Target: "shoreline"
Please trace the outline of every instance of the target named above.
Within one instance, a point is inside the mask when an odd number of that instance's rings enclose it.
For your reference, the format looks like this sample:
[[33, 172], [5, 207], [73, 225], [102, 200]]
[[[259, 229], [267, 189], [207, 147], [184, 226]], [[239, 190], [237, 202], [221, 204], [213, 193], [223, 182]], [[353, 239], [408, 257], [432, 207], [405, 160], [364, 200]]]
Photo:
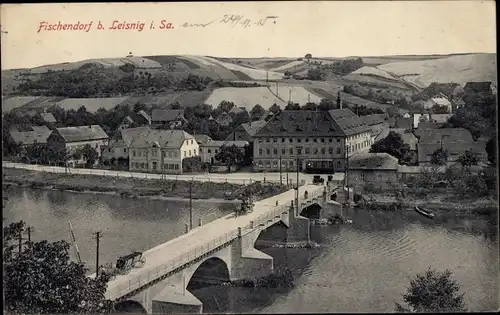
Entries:
[[[231, 204], [240, 203], [238, 196], [251, 190], [256, 201], [267, 198], [286, 191], [286, 187], [271, 183], [264, 184], [256, 183], [248, 185], [212, 182], [164, 180], [129, 178], [116, 178], [97, 175], [69, 174], [62, 175], [57, 173], [39, 172], [28, 170], [9, 168], [3, 168], [3, 185], [12, 185], [24, 187], [93, 194], [100, 194], [113, 195], [131, 199], [147, 198], [155, 200], [176, 201], [184, 201], [188, 200], [208, 202]], [[227, 192], [231, 193], [231, 200], [226, 197]]]

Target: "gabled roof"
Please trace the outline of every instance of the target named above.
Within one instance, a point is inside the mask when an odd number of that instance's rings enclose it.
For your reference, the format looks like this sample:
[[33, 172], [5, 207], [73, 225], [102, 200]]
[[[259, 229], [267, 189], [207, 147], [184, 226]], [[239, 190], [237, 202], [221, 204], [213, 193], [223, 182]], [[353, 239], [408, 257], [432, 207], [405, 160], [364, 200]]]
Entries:
[[238, 114], [244, 112], [246, 112], [247, 111], [245, 107], [236, 107], [236, 106], [232, 108], [229, 112], [231, 114]]
[[143, 133], [146, 133], [151, 130], [151, 128], [147, 126], [143, 126], [145, 127], [130, 128], [124, 129], [119, 132], [117, 136], [117, 138], [123, 140], [127, 147], [129, 147], [133, 139]]
[[41, 116], [44, 121], [48, 123], [56, 123], [57, 121], [53, 115], [52, 113], [41, 113]]
[[41, 128], [43, 129], [39, 129], [32, 131], [26, 131], [22, 132], [18, 131], [10, 131], [10, 135], [15, 142], [24, 145], [30, 145], [36, 143], [42, 144], [47, 143], [47, 138], [51, 135], [53, 131], [49, 129], [45, 129]]
[[386, 170], [397, 170], [398, 164], [398, 159], [386, 153], [358, 153], [349, 158], [349, 169]]
[[179, 118], [185, 119], [184, 116], [184, 110], [180, 109], [154, 109], [153, 108], [151, 117], [152, 121], [169, 122], [173, 121]]
[[443, 138], [442, 142], [463, 142], [467, 143], [474, 142], [471, 133], [467, 130], [463, 128], [451, 128], [429, 129], [422, 129], [413, 130], [415, 135], [419, 140], [419, 143], [435, 143], [440, 144]]
[[367, 125], [370, 126], [376, 125], [385, 122], [386, 116], [387, 118], [386, 114], [374, 114], [370, 115], [360, 116], [361, 121]]
[[212, 140], [212, 138], [210, 136], [202, 134], [196, 134], [194, 135], [193, 135], [198, 144], [200, 144], [200, 145]]
[[240, 127], [245, 131], [252, 137], [257, 133], [257, 131], [267, 124], [267, 121], [263, 120], [259, 120], [259, 121], [250, 122], [241, 124], [237, 129], [240, 129]]
[[401, 128], [408, 129], [412, 129], [413, 123], [412, 119], [411, 118], [407, 118], [397, 117], [395, 123], [395, 128]]
[[442, 106], [451, 106], [451, 104], [449, 100], [445, 97], [434, 97], [429, 100], [429, 101], [437, 105]]
[[186, 132], [182, 130], [160, 130], [152, 129], [148, 131], [143, 133], [142, 133], [134, 138], [131, 143], [129, 147], [136, 148], [140, 148], [149, 147], [155, 144], [162, 148], [180, 148], [185, 140], [194, 139], [194, 137]]
[[49, 132], [50, 134], [51, 130], [46, 126], [44, 125], [42, 126], [31, 126], [31, 128], [33, 131], [42, 132]]
[[455, 162], [461, 154], [464, 154], [466, 150], [468, 150], [479, 154], [479, 158], [483, 161], [487, 159], [487, 154], [483, 145], [479, 143], [473, 141], [469, 142], [444, 142], [443, 140], [443, 144], [437, 143], [420, 143], [417, 145], [418, 149], [418, 163], [428, 163], [431, 161], [432, 155], [434, 152], [442, 147], [444, 150], [448, 151], [448, 162]]
[[249, 144], [248, 141], [225, 141], [211, 140], [207, 142], [199, 145], [202, 147], [220, 147], [224, 145], [226, 146], [230, 146], [235, 145], [240, 148], [245, 146]]
[[83, 126], [71, 127], [57, 128], [56, 130], [63, 138], [67, 142], [71, 142], [86, 141], [95, 140], [108, 139], [108, 135], [104, 131], [99, 125], [93, 125], [89, 126]]
[[261, 128], [257, 132], [255, 136], [339, 136], [351, 135], [370, 131], [370, 127], [363, 123], [358, 116], [348, 109], [336, 109], [338, 110], [322, 111], [292, 110], [282, 111], [274, 116]]

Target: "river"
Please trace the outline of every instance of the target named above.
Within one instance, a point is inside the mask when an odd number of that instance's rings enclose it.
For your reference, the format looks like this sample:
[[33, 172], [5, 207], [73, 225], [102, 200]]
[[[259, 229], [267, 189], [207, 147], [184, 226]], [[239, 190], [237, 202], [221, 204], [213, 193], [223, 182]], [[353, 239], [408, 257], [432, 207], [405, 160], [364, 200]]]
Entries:
[[[299, 312], [390, 312], [394, 310], [394, 302], [401, 302], [401, 296], [412, 277], [430, 267], [451, 270], [455, 279], [460, 283], [470, 309], [474, 311], [498, 310], [499, 291], [498, 287], [499, 269], [498, 235], [494, 226], [485, 218], [461, 219], [438, 215], [435, 222], [412, 212], [397, 213], [353, 211], [345, 214], [355, 222], [351, 225], [318, 227], [311, 228], [311, 238], [321, 246], [315, 249], [283, 248], [268, 248], [263, 250], [275, 258], [275, 268], [287, 267], [292, 270], [296, 284], [294, 288], [261, 288], [207, 287], [192, 291], [204, 303], [204, 312], [294, 313]], [[12, 187], [8, 192], [8, 199], [4, 212], [4, 224], [22, 220], [34, 227], [33, 240], [47, 239], [53, 241], [62, 239], [69, 240], [68, 220], [72, 223], [82, 258], [92, 272], [95, 268], [95, 241], [92, 235], [95, 231], [102, 231], [100, 262], [111, 262], [121, 255], [137, 250], [142, 251], [169, 240], [183, 233], [185, 223], [189, 221], [188, 203], [142, 199], [125, 199], [115, 196], [86, 194]], [[216, 204], [199, 201], [193, 201], [193, 216], [195, 223], [200, 216], [205, 223], [230, 212], [230, 209], [222, 209]]]

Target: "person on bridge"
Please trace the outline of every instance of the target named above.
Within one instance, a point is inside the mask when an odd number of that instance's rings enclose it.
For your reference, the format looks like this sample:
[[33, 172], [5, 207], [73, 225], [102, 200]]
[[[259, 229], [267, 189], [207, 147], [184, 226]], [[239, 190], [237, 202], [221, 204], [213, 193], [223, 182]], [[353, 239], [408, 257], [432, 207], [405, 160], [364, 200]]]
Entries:
[[308, 197], [308, 191], [305, 191], [304, 196], [305, 199], [309, 198]]

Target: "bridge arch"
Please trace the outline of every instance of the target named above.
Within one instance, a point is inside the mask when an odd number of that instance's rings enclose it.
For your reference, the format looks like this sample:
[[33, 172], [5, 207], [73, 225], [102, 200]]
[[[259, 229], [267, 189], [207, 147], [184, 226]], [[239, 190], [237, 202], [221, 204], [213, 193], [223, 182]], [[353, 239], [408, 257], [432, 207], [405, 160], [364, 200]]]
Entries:
[[321, 207], [318, 203], [314, 203], [312, 204], [311, 204], [301, 210], [300, 215], [301, 216], [311, 219], [319, 219], [321, 215], [322, 205]]
[[191, 274], [186, 274], [186, 283], [188, 289], [192, 288], [197, 287], [204, 284], [212, 284], [230, 281], [230, 268], [226, 262], [222, 258], [218, 257], [210, 257], [202, 262]]
[[147, 311], [142, 304], [136, 301], [132, 300], [125, 300], [116, 304], [114, 307], [116, 313], [128, 313], [143, 314], [147, 314]]

